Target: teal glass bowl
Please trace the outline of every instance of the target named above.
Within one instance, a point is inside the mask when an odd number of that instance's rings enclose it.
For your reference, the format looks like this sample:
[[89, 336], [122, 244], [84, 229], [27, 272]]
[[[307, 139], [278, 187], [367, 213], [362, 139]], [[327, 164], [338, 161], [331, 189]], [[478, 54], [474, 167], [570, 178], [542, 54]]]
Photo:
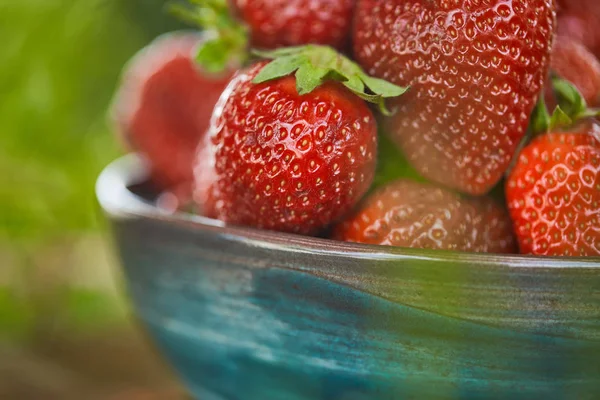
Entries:
[[199, 216], [166, 213], [155, 206], [152, 196], [130, 189], [147, 178], [143, 163], [134, 155], [113, 162], [101, 175], [97, 184], [97, 198], [110, 221], [123, 266], [125, 279], [137, 315], [194, 396], [201, 400], [242, 400], [515, 399], [600, 399], [600, 260], [596, 258], [543, 258], [471, 254], [348, 244], [320, 239], [227, 226]]

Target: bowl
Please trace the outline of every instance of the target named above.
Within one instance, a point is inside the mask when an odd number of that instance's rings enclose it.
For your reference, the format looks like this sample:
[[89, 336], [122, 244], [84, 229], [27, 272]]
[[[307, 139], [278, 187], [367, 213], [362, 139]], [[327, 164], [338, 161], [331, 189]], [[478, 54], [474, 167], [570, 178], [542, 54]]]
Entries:
[[472, 399], [596, 399], [600, 394], [600, 260], [596, 258], [551, 258], [460, 253], [361, 245], [230, 226], [192, 214], [169, 213], [156, 207], [152, 193], [141, 189], [148, 175], [142, 159], [132, 154], [109, 165], [97, 180], [97, 197], [111, 224], [135, 312], [157, 345], [195, 397], [202, 400], [227, 399], [255, 400]]

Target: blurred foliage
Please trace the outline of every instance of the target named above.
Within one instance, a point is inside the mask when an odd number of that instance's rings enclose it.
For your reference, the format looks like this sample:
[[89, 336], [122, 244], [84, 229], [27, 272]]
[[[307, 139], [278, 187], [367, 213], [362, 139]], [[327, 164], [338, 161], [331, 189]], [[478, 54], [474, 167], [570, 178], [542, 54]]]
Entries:
[[66, 230], [87, 230], [96, 228], [95, 205], [93, 190], [94, 181], [101, 168], [119, 153], [106, 125], [105, 112], [122, 66], [131, 55], [158, 34], [178, 27], [173, 20], [164, 14], [161, 0], [1, 0], [0, 5], [0, 61], [0, 180], [0, 207], [1, 213], [0, 236], [30, 239], [62, 234]]
[[[159, 34], [184, 27], [164, 12], [164, 0], [0, 0], [0, 183], [0, 268], [12, 270], [0, 276], [0, 332], [7, 332], [12, 336], [22, 335], [43, 319], [82, 323], [112, 312], [114, 305], [105, 294], [86, 288], [45, 288], [49, 269], [59, 270], [65, 277], [73, 274], [68, 268], [86, 268], [86, 259], [93, 260], [106, 255], [86, 250], [75, 262], [70, 254], [78, 245], [78, 237], [96, 233], [101, 228], [94, 193], [95, 179], [105, 165], [119, 155], [120, 151], [107, 123], [105, 115], [123, 65], [133, 54]], [[89, 263], [88, 269], [99, 264]]]

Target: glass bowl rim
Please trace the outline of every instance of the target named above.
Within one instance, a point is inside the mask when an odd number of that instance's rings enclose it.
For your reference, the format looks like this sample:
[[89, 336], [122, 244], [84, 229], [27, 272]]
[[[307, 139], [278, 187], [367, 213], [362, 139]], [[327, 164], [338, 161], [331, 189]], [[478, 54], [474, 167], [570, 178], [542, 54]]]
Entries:
[[181, 226], [185, 226], [233, 241], [242, 241], [253, 245], [276, 250], [344, 257], [359, 259], [375, 259], [383, 261], [405, 261], [410, 259], [437, 262], [457, 262], [471, 264], [520, 268], [571, 268], [600, 269], [600, 257], [555, 257], [508, 254], [490, 254], [418, 249], [349, 243], [320, 238], [227, 225], [220, 221], [189, 213], [180, 212], [172, 213], [160, 209], [148, 201], [129, 190], [130, 185], [142, 183], [148, 179], [148, 165], [141, 156], [132, 152], [112, 162], [101, 172], [96, 183], [96, 196], [101, 208], [112, 219], [146, 219]]

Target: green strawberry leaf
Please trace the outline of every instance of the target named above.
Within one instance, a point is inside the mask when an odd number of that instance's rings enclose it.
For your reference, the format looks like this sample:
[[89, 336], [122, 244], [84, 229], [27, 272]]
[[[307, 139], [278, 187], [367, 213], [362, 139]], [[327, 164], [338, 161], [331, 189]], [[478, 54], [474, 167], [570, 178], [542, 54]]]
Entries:
[[554, 91], [561, 109], [572, 119], [576, 119], [587, 110], [587, 105], [583, 97], [575, 86], [569, 82], [563, 79], [557, 77], [553, 77], [552, 82]]
[[549, 130], [552, 131], [565, 127], [567, 127], [573, 124], [573, 120], [558, 106], [557, 106], [550, 119]]
[[301, 95], [307, 94], [311, 92], [323, 83], [328, 74], [328, 70], [324, 68], [319, 68], [314, 66], [309, 62], [305, 67], [298, 70], [296, 74], [298, 93]]
[[530, 130], [535, 134], [548, 132], [550, 126], [551, 118], [548, 112], [545, 100], [543, 94], [539, 99], [534, 109], [531, 117], [530, 126]]
[[248, 45], [249, 41], [249, 35], [246, 27], [232, 16], [226, 0], [189, 0], [189, 4], [177, 3], [168, 3], [168, 11], [183, 21], [200, 28], [210, 33], [211, 37], [206, 40], [199, 48], [196, 56], [196, 60], [203, 70], [212, 73], [220, 73], [230, 66], [242, 66], [249, 57]]
[[290, 75], [293, 72], [297, 70], [308, 61], [300, 55], [294, 54], [289, 55], [283, 56], [274, 60], [265, 66], [257, 75], [254, 80], [254, 83], [260, 83]]
[[184, 22], [198, 26], [204, 29], [213, 29], [217, 30], [221, 28], [228, 28], [234, 25], [239, 25], [234, 21], [229, 12], [229, 7], [226, 0], [188, 0], [187, 2], [183, 1], [171, 1], [166, 4], [167, 11]]
[[198, 50], [196, 56], [196, 61], [202, 66], [205, 71], [212, 73], [218, 73], [224, 70], [229, 62], [228, 47], [223, 41], [217, 40], [208, 40], [201, 45]]
[[534, 137], [541, 134], [547, 134], [556, 131], [562, 131], [567, 129], [575, 124], [580, 120], [588, 118], [596, 118], [600, 117], [600, 110], [596, 109], [588, 108], [585, 100], [576, 87], [569, 82], [556, 76], [552, 76], [552, 87], [558, 103], [552, 115], [549, 114], [543, 92], [541, 95], [531, 115], [530, 122], [527, 133], [521, 141], [507, 170], [505, 175], [509, 175], [513, 168], [521, 151], [530, 141]]
[[363, 82], [357, 75], [354, 75], [349, 77], [343, 82], [346, 87], [352, 91], [356, 93], [360, 93], [366, 95], [364, 96], [368, 96], [368, 94], [364, 93], [365, 89], [365, 86]]
[[541, 96], [532, 113], [530, 124], [531, 133], [534, 135], [545, 133], [569, 127], [579, 120], [584, 118], [600, 116], [600, 110], [588, 109], [585, 101], [576, 88], [570, 83], [559, 78], [553, 78], [553, 86], [559, 103], [551, 116], [548, 112], [547, 106], [543, 95]]
[[409, 88], [394, 85], [384, 80], [366, 75], [363, 76], [361, 76], [361, 79], [370, 90], [376, 93], [384, 93], [388, 94], [388, 97], [394, 97], [403, 95]]
[[386, 99], [397, 97], [405, 93], [408, 88], [398, 86], [388, 82], [368, 76], [359, 66], [330, 47], [317, 45], [308, 45], [279, 49], [272, 51], [253, 51], [256, 56], [273, 60], [263, 68], [255, 78], [253, 83], [261, 83], [295, 73], [297, 90], [299, 94], [307, 94], [314, 90], [326, 80], [338, 81], [363, 100], [378, 105], [381, 112], [385, 115], [391, 115], [385, 104]]

